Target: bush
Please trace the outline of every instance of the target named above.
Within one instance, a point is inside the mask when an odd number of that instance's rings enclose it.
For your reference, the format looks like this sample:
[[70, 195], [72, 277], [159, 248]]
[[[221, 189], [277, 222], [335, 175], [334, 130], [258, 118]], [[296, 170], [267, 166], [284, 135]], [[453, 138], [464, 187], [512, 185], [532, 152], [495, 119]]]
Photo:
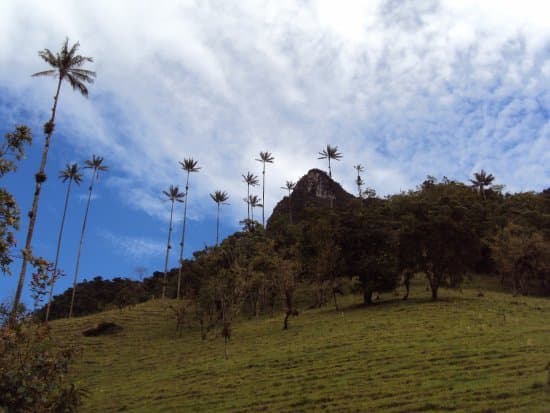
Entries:
[[47, 327], [30, 324], [26, 322], [18, 324], [15, 328], [2, 327], [0, 331], [0, 411], [24, 413], [43, 413], [47, 412], [64, 413], [75, 412], [81, 404], [84, 392], [76, 387], [71, 381], [68, 376], [69, 365], [76, 352], [75, 347], [60, 347], [52, 340]]

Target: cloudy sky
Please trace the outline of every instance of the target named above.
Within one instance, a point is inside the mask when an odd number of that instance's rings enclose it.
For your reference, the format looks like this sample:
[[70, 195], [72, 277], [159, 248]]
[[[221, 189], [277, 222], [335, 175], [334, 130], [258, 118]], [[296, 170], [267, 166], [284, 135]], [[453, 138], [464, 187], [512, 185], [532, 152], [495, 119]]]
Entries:
[[[337, 145], [345, 157], [333, 168], [333, 175], [349, 192], [353, 191], [354, 163], [366, 165], [365, 181], [381, 195], [415, 187], [428, 174], [465, 181], [475, 171], [485, 168], [509, 191], [542, 190], [550, 181], [550, 44], [549, 5], [539, 0], [450, 0], [324, 1], [320, 0], [270, 1], [216, 1], [134, 0], [122, 1], [4, 0], [0, 2], [0, 132], [10, 131], [15, 123], [27, 123], [35, 132], [35, 141], [18, 174], [4, 179], [3, 185], [15, 194], [24, 212], [30, 208], [33, 180], [43, 143], [41, 125], [47, 120], [56, 82], [50, 78], [30, 78], [30, 74], [47, 68], [36, 52], [45, 48], [57, 51], [65, 37], [81, 43], [80, 53], [95, 59], [88, 67], [98, 73], [87, 100], [63, 86], [49, 161], [34, 244], [35, 253], [53, 257], [65, 187], [55, 177], [67, 162], [82, 161], [95, 153], [104, 157], [111, 170], [101, 176], [92, 207], [81, 267], [81, 276], [135, 276], [134, 269], [139, 266], [152, 270], [162, 269], [169, 205], [162, 202], [161, 191], [171, 184], [183, 186], [184, 175], [177, 162], [187, 156], [198, 160], [203, 169], [191, 177], [186, 255], [215, 241], [215, 205], [207, 194], [219, 188], [229, 192], [231, 205], [224, 208], [222, 234], [232, 233], [245, 215], [243, 172], [261, 173], [257, 154], [266, 149], [274, 154], [276, 163], [267, 166], [266, 215], [283, 195], [284, 180], [297, 180], [312, 167], [326, 168], [316, 155], [327, 144]], [[70, 207], [60, 266], [72, 277], [88, 182], [75, 191]], [[0, 301], [14, 293], [15, 276], [0, 280]], [[23, 244], [26, 218], [17, 239]], [[178, 223], [174, 236], [178, 239], [182, 234]], [[68, 279], [59, 284], [61, 290], [69, 284]]]

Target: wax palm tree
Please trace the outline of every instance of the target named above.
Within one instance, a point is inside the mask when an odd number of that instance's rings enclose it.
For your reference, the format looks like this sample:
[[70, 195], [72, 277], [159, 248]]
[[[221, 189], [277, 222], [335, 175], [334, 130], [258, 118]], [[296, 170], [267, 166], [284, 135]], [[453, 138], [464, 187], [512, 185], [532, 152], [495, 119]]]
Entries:
[[176, 296], [178, 300], [180, 297], [181, 281], [183, 262], [184, 247], [186, 228], [186, 216], [188, 201], [189, 181], [189, 177], [191, 173], [198, 172], [202, 168], [198, 166], [198, 162], [192, 158], [187, 158], [179, 162], [179, 163], [183, 170], [187, 172], [185, 191], [185, 195], [184, 212], [183, 221], [182, 236], [180, 244], [180, 248], [178, 278], [177, 292]]
[[265, 169], [266, 163], [273, 163], [274, 159], [274, 158], [271, 153], [266, 151], [267, 152], [260, 152], [260, 157], [255, 160], [263, 163], [262, 178], [262, 214], [262, 224], [265, 228]]
[[228, 204], [226, 202], [229, 198], [229, 197], [226, 191], [216, 190], [215, 192], [210, 194], [210, 198], [211, 197], [213, 201], [217, 203], [217, 217], [216, 238], [216, 246], [220, 245], [219, 244], [219, 223], [220, 209], [220, 205], [224, 204], [224, 205]]
[[320, 157], [317, 159], [328, 159], [329, 173], [329, 177], [331, 177], [331, 159], [338, 161], [342, 158], [342, 154], [338, 152], [338, 148], [337, 146], [333, 147], [331, 145], [327, 145], [326, 148], [319, 152]]
[[171, 243], [171, 235], [173, 227], [172, 228], [174, 206], [175, 202], [183, 203], [184, 201], [185, 194], [179, 191], [179, 187], [177, 186], [170, 185], [168, 191], [161, 191], [171, 203], [169, 226], [165, 259], [164, 274], [162, 292], [162, 298], [164, 299], [166, 295], [167, 277], [168, 270], [169, 252], [171, 248], [170, 241]]
[[89, 188], [88, 189], [88, 195], [87, 204], [83, 221], [76, 263], [73, 284], [73, 288], [69, 313], [69, 318], [73, 317], [72, 316], [79, 269], [80, 260], [85, 232], [93, 190], [94, 183], [99, 177], [99, 172], [106, 172], [109, 168], [103, 164], [104, 158], [96, 155], [92, 155], [92, 159], [84, 162], [85, 164], [84, 169], [92, 169], [92, 175]]
[[64, 207], [59, 232], [55, 258], [49, 295], [45, 318], [45, 322], [48, 323], [55, 281], [58, 274], [58, 266], [61, 244], [65, 221], [71, 187], [73, 182], [78, 185], [81, 183], [83, 175], [81, 174], [77, 162], [72, 164], [67, 164], [65, 169], [60, 172], [59, 177], [64, 183], [68, 181]]
[[31, 211], [29, 213], [30, 219], [23, 254], [22, 265], [12, 311], [10, 318], [10, 323], [15, 322], [15, 317], [20, 301], [25, 278], [27, 265], [32, 256], [31, 244], [38, 211], [38, 205], [42, 185], [46, 179], [45, 170], [50, 142], [54, 129], [57, 106], [62, 83], [67, 80], [74, 90], [78, 90], [84, 97], [88, 97], [88, 90], [85, 83], [93, 83], [95, 76], [95, 72], [81, 68], [85, 64], [94, 60], [90, 57], [85, 57], [77, 54], [79, 46], [78, 42], [70, 47], [67, 38], [58, 53], [54, 54], [48, 48], [39, 52], [39, 56], [54, 69], [38, 72], [32, 76], [54, 76], [58, 80], [50, 118], [44, 125], [45, 141], [39, 171], [35, 176], [36, 183]]
[[247, 185], [247, 196], [245, 200], [247, 204], [248, 208], [248, 212], [247, 219], [250, 220], [250, 205], [249, 201], [250, 197], [250, 187], [252, 186], [254, 187], [259, 185], [258, 177], [253, 174], [250, 172], [248, 172], [247, 175], [242, 175], [243, 179], [243, 180]]
[[472, 186], [478, 189], [484, 200], [486, 199], [485, 192], [485, 187], [490, 187], [495, 178], [492, 174], [488, 174], [483, 169], [479, 172], [474, 173], [474, 179], [470, 179]]
[[258, 207], [262, 207], [264, 206], [260, 203], [260, 199], [259, 196], [255, 195], [250, 195], [248, 199], [248, 204], [250, 205], [251, 211], [251, 218], [253, 222], [254, 220], [254, 208]]
[[363, 171], [364, 173], [364, 167], [360, 164], [358, 164], [353, 166], [354, 168], [357, 172], [356, 184], [358, 189], [358, 194], [359, 198], [362, 198], [362, 189], [361, 189], [364, 184], [364, 182], [361, 177], [360, 175]]
[[289, 207], [289, 221], [292, 225], [292, 217], [291, 198], [291, 194], [294, 189], [295, 189], [296, 185], [297, 184], [291, 181], [286, 181], [286, 183], [284, 187], [282, 187], [280, 188], [288, 191]]

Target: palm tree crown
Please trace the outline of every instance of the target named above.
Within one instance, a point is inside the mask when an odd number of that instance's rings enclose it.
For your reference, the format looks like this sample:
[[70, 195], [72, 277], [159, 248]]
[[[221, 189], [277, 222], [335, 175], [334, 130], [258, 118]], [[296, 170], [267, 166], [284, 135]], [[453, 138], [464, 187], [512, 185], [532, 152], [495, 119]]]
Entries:
[[258, 158], [255, 160], [261, 162], [266, 163], [273, 163], [274, 159], [275, 159], [270, 152], [262, 152], [261, 150], [260, 154], [260, 158]]
[[216, 238], [216, 246], [218, 246], [219, 240], [219, 223], [220, 205], [222, 204], [226, 204], [226, 202], [229, 198], [229, 197], [226, 191], [216, 190], [215, 192], [210, 194], [210, 198], [211, 197], [213, 201], [217, 203], [217, 217]]
[[338, 147], [336, 146], [332, 147], [332, 146], [327, 144], [326, 148], [319, 152], [320, 157], [317, 159], [328, 159], [329, 167], [329, 177], [331, 177], [331, 159], [338, 161], [344, 156], [342, 154], [338, 152]]
[[72, 163], [74, 164], [66, 164], [66, 165], [65, 169], [60, 171], [59, 176], [63, 183], [67, 182], [68, 180], [70, 181], [74, 181], [77, 185], [81, 183], [83, 175], [79, 172], [79, 167], [77, 163]]
[[242, 178], [243, 176], [243, 182], [244, 182], [249, 186], [258, 186], [259, 184], [259, 182], [258, 177], [250, 172], [248, 172], [245, 176], [243, 173]]
[[281, 189], [288, 190], [289, 192], [289, 197], [292, 190], [293, 191], [295, 189], [296, 185], [297, 184], [291, 181], [286, 181], [286, 182], [285, 186], [281, 187]]
[[168, 191], [164, 190], [162, 192], [170, 202], [179, 202], [181, 203], [185, 201], [184, 200], [185, 194], [179, 191], [179, 187], [178, 186], [170, 185]]
[[201, 167], [198, 166], [198, 161], [197, 161], [192, 158], [185, 158], [184, 160], [179, 162], [179, 163], [183, 170], [187, 171], [188, 173], [195, 172], [199, 172], [201, 168]]
[[474, 179], [469, 179], [473, 187], [478, 188], [481, 195], [485, 200], [485, 193], [484, 188], [491, 186], [495, 178], [492, 174], [487, 174], [487, 172], [482, 169], [480, 172], [474, 172]]
[[219, 204], [224, 204], [229, 198], [229, 197], [226, 191], [216, 190], [215, 192], [210, 194], [210, 196], [214, 202], [215, 202]]
[[93, 58], [82, 56], [77, 54], [80, 45], [78, 41], [70, 47], [68, 38], [66, 38], [60, 50], [55, 55], [47, 48], [39, 52], [39, 56], [50, 65], [53, 69], [43, 71], [35, 73], [31, 76], [57, 76], [60, 82], [66, 79], [74, 90], [78, 90], [83, 96], [88, 97], [88, 90], [85, 83], [92, 84], [96, 76], [95, 72], [81, 68], [86, 62], [93, 62]]

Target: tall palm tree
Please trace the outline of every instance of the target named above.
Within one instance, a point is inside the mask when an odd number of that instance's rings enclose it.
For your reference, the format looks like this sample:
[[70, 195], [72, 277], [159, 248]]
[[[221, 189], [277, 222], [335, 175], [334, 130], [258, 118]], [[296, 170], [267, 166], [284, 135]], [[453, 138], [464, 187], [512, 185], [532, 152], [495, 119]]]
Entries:
[[273, 163], [273, 162], [275, 158], [273, 157], [271, 153], [266, 151], [267, 152], [260, 152], [260, 157], [255, 160], [263, 163], [262, 177], [263, 179], [262, 186], [262, 226], [266, 227], [265, 226], [265, 171], [266, 163]]
[[249, 195], [247, 204], [248, 203], [251, 209], [251, 218], [253, 222], [254, 220], [254, 208], [258, 207], [262, 207], [264, 206], [260, 203], [260, 199], [259, 196], [255, 195]]
[[248, 212], [247, 219], [250, 220], [250, 205], [249, 201], [250, 197], [250, 187], [252, 186], [254, 187], [259, 185], [258, 177], [253, 174], [249, 171], [246, 175], [242, 175], [243, 179], [243, 180], [247, 185], [247, 195], [246, 200], [248, 208]]
[[292, 217], [291, 198], [291, 194], [294, 189], [295, 189], [296, 185], [297, 184], [291, 181], [286, 181], [286, 183], [284, 187], [282, 187], [280, 188], [288, 191], [289, 207], [289, 221], [292, 225]]
[[331, 145], [327, 145], [326, 148], [319, 152], [320, 157], [317, 159], [328, 159], [329, 173], [329, 177], [333, 177], [331, 175], [331, 159], [338, 161], [342, 158], [342, 154], [338, 152], [338, 148], [337, 146], [333, 147]]
[[45, 322], [48, 323], [55, 281], [58, 274], [58, 266], [61, 244], [65, 221], [71, 187], [73, 182], [78, 185], [81, 183], [83, 175], [81, 174], [77, 162], [72, 164], [67, 164], [65, 169], [60, 172], [59, 177], [64, 183], [68, 181], [68, 185], [66, 193], [64, 208], [61, 221], [58, 238], [55, 258], [49, 295], [45, 318]]
[[99, 177], [99, 172], [104, 172], [108, 170], [107, 166], [103, 164], [104, 158], [93, 154], [91, 160], [86, 160], [85, 163], [84, 169], [92, 169], [92, 175], [89, 188], [88, 189], [88, 195], [87, 204], [83, 221], [76, 263], [73, 284], [73, 288], [69, 313], [69, 318], [73, 317], [72, 316], [79, 269], [81, 254], [85, 232], [93, 190], [94, 183]]
[[474, 173], [474, 179], [470, 179], [472, 186], [478, 189], [484, 200], [486, 199], [485, 192], [485, 187], [490, 187], [495, 178], [492, 174], [488, 174], [483, 169], [479, 172]]
[[179, 266], [178, 277], [177, 294], [176, 296], [178, 300], [180, 297], [181, 281], [183, 261], [184, 247], [186, 228], [186, 216], [188, 201], [189, 179], [190, 173], [197, 172], [202, 168], [198, 166], [198, 162], [192, 158], [187, 158], [179, 162], [179, 163], [183, 170], [187, 172], [185, 191], [185, 195], [184, 212], [183, 221], [182, 236], [180, 244]]
[[362, 189], [361, 189], [364, 184], [364, 182], [361, 177], [360, 175], [363, 171], [364, 173], [364, 167], [360, 164], [358, 164], [353, 166], [354, 168], [357, 172], [356, 184], [358, 189], [358, 197], [361, 198], [362, 196]]
[[220, 205], [224, 204], [228, 204], [226, 202], [229, 198], [229, 197], [226, 191], [216, 190], [215, 192], [210, 194], [210, 198], [211, 197], [213, 201], [217, 203], [217, 217], [216, 242], [216, 246], [220, 245], [219, 244], [219, 223], [220, 209]]
[[167, 277], [168, 270], [169, 252], [171, 248], [170, 242], [171, 240], [172, 227], [174, 204], [176, 202], [183, 203], [184, 201], [185, 194], [179, 191], [179, 187], [177, 186], [170, 185], [168, 191], [161, 192], [167, 197], [167, 200], [171, 202], [169, 228], [167, 242], [164, 273], [162, 293], [162, 298], [164, 299], [166, 295]]
[[25, 278], [28, 261], [32, 258], [32, 250], [31, 245], [38, 209], [39, 199], [42, 185], [46, 179], [45, 169], [49, 147], [55, 124], [56, 111], [62, 82], [66, 79], [74, 90], [78, 90], [84, 97], [88, 97], [88, 90], [85, 83], [93, 83], [96, 73], [82, 68], [85, 63], [94, 61], [91, 57], [85, 57], [77, 54], [79, 43], [69, 46], [68, 37], [63, 44], [60, 51], [55, 54], [48, 49], [41, 50], [38, 55], [54, 69], [38, 72], [32, 76], [54, 76], [58, 80], [50, 118], [44, 125], [45, 141], [39, 171], [35, 176], [36, 182], [32, 206], [29, 216], [30, 220], [26, 237], [21, 270], [9, 323], [14, 323], [21, 296]]

